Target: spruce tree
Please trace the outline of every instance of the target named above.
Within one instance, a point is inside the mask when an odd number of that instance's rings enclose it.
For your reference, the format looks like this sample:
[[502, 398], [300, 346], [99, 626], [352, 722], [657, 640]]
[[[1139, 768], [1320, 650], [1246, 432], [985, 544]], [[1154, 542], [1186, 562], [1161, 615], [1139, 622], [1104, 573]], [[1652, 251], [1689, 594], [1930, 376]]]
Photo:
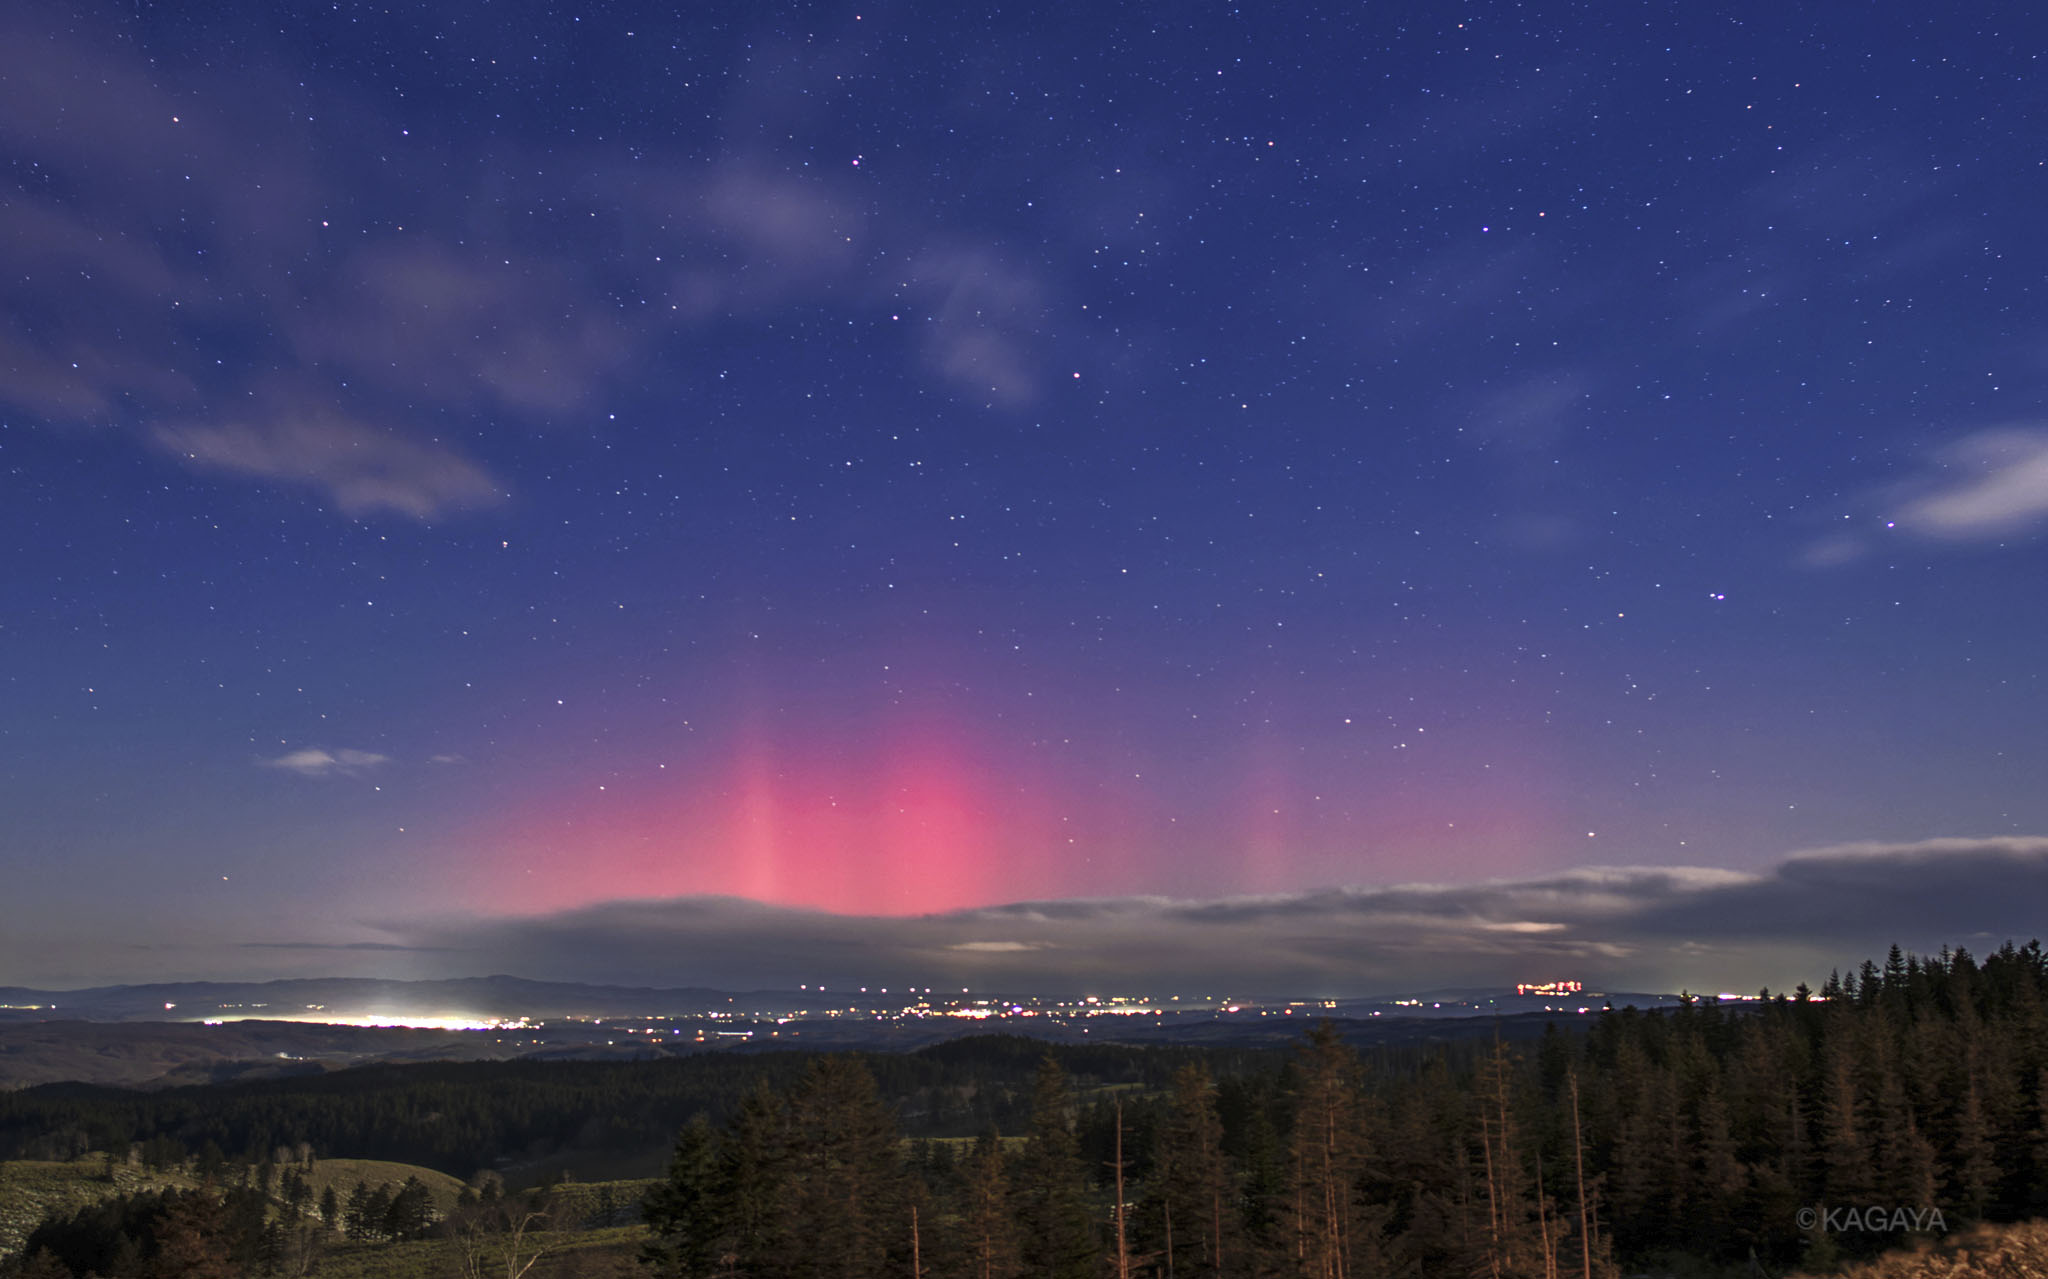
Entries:
[[651, 1236], [643, 1245], [639, 1258], [663, 1279], [704, 1279], [717, 1271], [724, 1224], [716, 1138], [706, 1118], [700, 1113], [679, 1133], [665, 1178], [650, 1188], [642, 1200], [641, 1214]]
[[958, 1216], [963, 1234], [969, 1279], [1012, 1279], [1018, 1272], [1019, 1259], [1015, 1223], [1010, 1203], [1011, 1193], [1002, 1139], [992, 1127], [979, 1136], [972, 1151], [960, 1166], [960, 1202]]
[[1075, 1103], [1066, 1071], [1049, 1055], [1041, 1062], [1034, 1084], [1029, 1139], [1016, 1165], [1013, 1183], [1024, 1272], [1035, 1279], [1095, 1279], [1102, 1249], [1085, 1196], [1088, 1173], [1080, 1158], [1072, 1124]]
[[1229, 1209], [1235, 1198], [1223, 1157], [1221, 1124], [1213, 1079], [1202, 1065], [1187, 1065], [1176, 1072], [1167, 1117], [1159, 1129], [1154, 1160], [1160, 1226], [1159, 1245], [1166, 1252], [1165, 1267], [1175, 1275], [1219, 1275], [1225, 1267], [1226, 1234], [1234, 1234]]
[[204, 1191], [187, 1193], [170, 1201], [155, 1227], [155, 1251], [145, 1269], [144, 1279], [237, 1279], [241, 1269], [234, 1262], [226, 1207], [218, 1196]]
[[723, 1201], [720, 1210], [725, 1230], [720, 1257], [721, 1270], [767, 1276], [776, 1274], [775, 1261], [783, 1251], [789, 1224], [782, 1202], [791, 1140], [787, 1113], [782, 1098], [764, 1081], [742, 1102], [719, 1149], [719, 1172]]
[[1345, 1279], [1354, 1274], [1354, 1253], [1369, 1258], [1378, 1250], [1374, 1223], [1362, 1221], [1355, 1202], [1366, 1153], [1358, 1119], [1358, 1059], [1327, 1021], [1312, 1029], [1300, 1051], [1289, 1162], [1292, 1171], [1291, 1212], [1295, 1254], [1303, 1274], [1312, 1279]]
[[1998, 1169], [1976, 1082], [1970, 1079], [1957, 1112], [1953, 1159], [1949, 1168], [1948, 1191], [1967, 1219], [1978, 1219], [1984, 1215], [1997, 1189]]
[[784, 1244], [776, 1274], [794, 1279], [879, 1279], [892, 1252], [910, 1253], [909, 1203], [898, 1153], [894, 1118], [879, 1100], [871, 1073], [854, 1057], [837, 1055], [818, 1058], [790, 1097], [789, 1117], [791, 1140], [779, 1198]]

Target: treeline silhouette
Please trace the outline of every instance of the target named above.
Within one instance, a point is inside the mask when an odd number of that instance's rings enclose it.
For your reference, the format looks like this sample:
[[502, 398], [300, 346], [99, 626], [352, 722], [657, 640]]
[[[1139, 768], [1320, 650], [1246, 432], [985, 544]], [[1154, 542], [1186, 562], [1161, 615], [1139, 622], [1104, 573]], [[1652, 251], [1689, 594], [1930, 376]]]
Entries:
[[[900, 1143], [898, 1126], [859, 1060], [814, 1060], [792, 1087], [759, 1086], [722, 1127], [696, 1120], [680, 1136], [668, 1179], [645, 1200], [649, 1262], [660, 1275], [849, 1279], [888, 1275], [1097, 1279], [1103, 1276], [1473, 1276], [1525, 1279], [1608, 1275], [1677, 1255], [1755, 1269], [1824, 1265], [1896, 1244], [1905, 1231], [2048, 1214], [2048, 965], [2038, 944], [2004, 948], [1980, 963], [1961, 950], [1923, 959], [1899, 953], [1811, 991], [1730, 1005], [1692, 999], [1665, 1013], [1608, 1012], [1582, 1036], [1553, 1030], [1526, 1053], [1497, 1044], [1473, 1061], [1440, 1051], [1393, 1071], [1371, 1071], [1327, 1022], [1282, 1066], [1217, 1079], [1199, 1062], [1179, 1068], [1166, 1091], [1100, 1090], [1084, 1102], [1054, 1057], [1039, 1066], [1025, 1138], [1006, 1142], [993, 1128], [966, 1150], [929, 1142]], [[1852, 1230], [1830, 1208], [1857, 1209]]]
[[[380, 1065], [306, 1076], [148, 1091], [60, 1083], [0, 1094], [0, 1158], [70, 1158], [87, 1151], [131, 1151], [152, 1168], [193, 1162], [201, 1175], [216, 1174], [229, 1162], [255, 1166], [282, 1149], [308, 1148], [322, 1156], [379, 1159], [418, 1164], [464, 1178], [477, 1169], [519, 1163], [567, 1150], [619, 1154], [662, 1151], [678, 1127], [700, 1112], [722, 1122], [760, 1082], [782, 1089], [792, 1085], [819, 1054], [804, 1052], [709, 1052], [675, 1059], [624, 1063], [529, 1061]], [[946, 1042], [914, 1052], [861, 1055], [911, 1135], [971, 1135], [993, 1124], [1010, 1131], [1025, 1122], [1033, 1070], [1047, 1045], [1025, 1037], [996, 1035]], [[1163, 1088], [1177, 1065], [1200, 1058], [1229, 1073], [1273, 1057], [1271, 1051], [1141, 1047], [1104, 1044], [1052, 1048], [1077, 1077], [1101, 1083]]]

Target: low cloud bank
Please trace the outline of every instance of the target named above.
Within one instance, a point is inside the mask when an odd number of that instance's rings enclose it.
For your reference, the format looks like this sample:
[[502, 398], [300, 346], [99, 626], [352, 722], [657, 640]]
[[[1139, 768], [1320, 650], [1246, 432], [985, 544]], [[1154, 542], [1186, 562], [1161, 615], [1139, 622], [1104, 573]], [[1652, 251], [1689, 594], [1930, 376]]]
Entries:
[[1958, 944], [1980, 952], [2035, 935], [2048, 891], [2048, 838], [1942, 839], [1906, 845], [1852, 844], [1796, 853], [1757, 873], [1698, 867], [1592, 867], [1521, 881], [1357, 888], [1203, 901], [1153, 897], [1026, 902], [910, 918], [848, 916], [710, 897], [613, 902], [532, 918], [448, 920], [391, 928], [410, 945], [437, 950], [474, 972], [508, 971], [560, 979], [735, 988], [867, 985], [1138, 993], [1360, 995], [1435, 987], [1574, 977], [1607, 988], [1751, 991], [1816, 980], [1896, 943], [1918, 951]]

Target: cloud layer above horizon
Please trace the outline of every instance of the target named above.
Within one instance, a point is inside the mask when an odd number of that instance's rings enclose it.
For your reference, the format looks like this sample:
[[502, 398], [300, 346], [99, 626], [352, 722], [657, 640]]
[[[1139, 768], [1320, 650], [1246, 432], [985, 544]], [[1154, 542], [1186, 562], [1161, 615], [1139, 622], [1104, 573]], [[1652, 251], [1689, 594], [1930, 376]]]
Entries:
[[2034, 935], [2048, 890], [2048, 836], [1848, 845], [1798, 852], [1757, 873], [1700, 867], [1589, 867], [1538, 878], [1459, 885], [1421, 884], [1198, 900], [1145, 897], [1029, 902], [905, 918], [839, 915], [715, 897], [611, 902], [554, 914], [394, 925], [391, 935], [471, 974], [505, 971], [570, 980], [743, 989], [826, 985], [931, 985], [1006, 990], [1333, 996], [1568, 977], [1618, 989], [1752, 990], [1818, 980], [1897, 944], [1926, 953], [1948, 944], [1981, 952]]

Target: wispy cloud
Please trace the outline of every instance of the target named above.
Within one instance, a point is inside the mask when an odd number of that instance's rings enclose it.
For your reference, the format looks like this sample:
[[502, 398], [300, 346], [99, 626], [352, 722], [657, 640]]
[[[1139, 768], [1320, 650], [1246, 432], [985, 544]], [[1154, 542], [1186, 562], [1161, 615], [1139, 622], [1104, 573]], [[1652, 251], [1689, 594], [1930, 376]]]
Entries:
[[1011, 265], [991, 249], [962, 243], [929, 248], [918, 260], [911, 280], [921, 295], [930, 298], [931, 312], [924, 348], [933, 368], [960, 388], [1008, 404], [1023, 404], [1038, 388], [1028, 334], [1043, 327], [1044, 292], [1037, 278]]
[[951, 984], [987, 989], [1190, 991], [1337, 995], [1570, 976], [1612, 988], [1748, 989], [1787, 986], [1899, 944], [1926, 951], [1955, 942], [1980, 948], [2039, 929], [2037, 904], [2048, 885], [2048, 837], [1848, 845], [1797, 853], [1757, 872], [1710, 867], [1593, 867], [1532, 879], [1458, 885], [1417, 884], [1199, 901], [1150, 897], [1026, 902], [912, 918], [842, 916], [725, 898], [617, 902], [536, 918], [454, 920], [393, 930], [415, 944], [451, 948], [476, 971], [519, 971], [578, 979], [752, 987], [824, 982]]
[[314, 487], [342, 514], [356, 516], [390, 511], [426, 521], [456, 510], [488, 505], [503, 500], [504, 493], [485, 469], [446, 443], [378, 428], [327, 409], [280, 402], [270, 418], [216, 423], [193, 422], [155, 426], [148, 436], [157, 447], [198, 469]]
[[1898, 511], [1899, 526], [1930, 537], [1956, 541], [1992, 540], [2031, 533], [2048, 523], [2048, 427], [2011, 427], [1978, 432], [1962, 439], [1938, 456], [1934, 473], [1924, 478]]
[[259, 761], [262, 766], [293, 772], [306, 777], [353, 776], [390, 764], [388, 755], [352, 749], [328, 750], [321, 748], [305, 748], [279, 756]]
[[365, 941], [345, 942], [284, 941], [251, 941], [237, 944], [242, 949], [267, 950], [360, 952], [383, 953], [433, 953], [444, 948], [411, 946], [392, 943]]
[[970, 941], [954, 943], [948, 948], [958, 951], [997, 953], [1011, 953], [1045, 949], [1049, 943], [1039, 942], [1009, 941], [992, 940], [990, 941]]
[[[767, 143], [740, 147], [717, 162], [623, 154], [605, 144], [525, 153], [509, 139], [489, 166], [464, 166], [355, 85], [309, 73], [288, 87], [253, 76], [228, 87], [190, 82], [146, 57], [111, 23], [56, 26], [13, 11], [0, 15], [0, 141], [48, 180], [0, 200], [0, 269], [9, 280], [8, 315], [0, 318], [0, 403], [58, 425], [119, 429], [189, 468], [272, 486], [313, 488], [341, 515], [437, 519], [501, 499], [486, 447], [437, 434], [436, 422], [488, 420], [514, 430], [595, 421], [594, 405], [618, 372], [685, 330], [831, 306], [865, 316], [882, 309], [920, 327], [912, 358], [933, 378], [1005, 406], [1023, 403], [1039, 384], [1046, 271], [1004, 260], [991, 238], [957, 226], [936, 233], [922, 208], [886, 206], [856, 174], [800, 173]], [[738, 94], [724, 123], [750, 137], [763, 115], [830, 98], [845, 68], [798, 54], [755, 70], [779, 87]], [[190, 356], [230, 336], [252, 356], [245, 365]], [[399, 216], [381, 217], [362, 194], [369, 175]], [[275, 113], [267, 98], [318, 101], [318, 112]], [[621, 256], [591, 250], [596, 243], [641, 246]]]
[[300, 309], [288, 319], [295, 348], [310, 366], [333, 365], [396, 394], [423, 395], [453, 406], [481, 402], [538, 415], [567, 414], [586, 401], [599, 382], [635, 345], [566, 264], [528, 257], [514, 262], [422, 238], [370, 247], [350, 257], [331, 281], [336, 295], [325, 307]]
[[[1911, 475], [1864, 496], [1857, 502], [1864, 530], [1881, 524], [1887, 534], [1903, 534], [1927, 541], [1962, 546], [1993, 543], [2034, 536], [2048, 528], [2048, 426], [2029, 424], [1986, 429], [1967, 434], [1926, 456]], [[1873, 548], [1871, 533], [1846, 530], [1831, 532], [1806, 546], [1800, 558], [1808, 567], [1825, 568], [1853, 562]]]

